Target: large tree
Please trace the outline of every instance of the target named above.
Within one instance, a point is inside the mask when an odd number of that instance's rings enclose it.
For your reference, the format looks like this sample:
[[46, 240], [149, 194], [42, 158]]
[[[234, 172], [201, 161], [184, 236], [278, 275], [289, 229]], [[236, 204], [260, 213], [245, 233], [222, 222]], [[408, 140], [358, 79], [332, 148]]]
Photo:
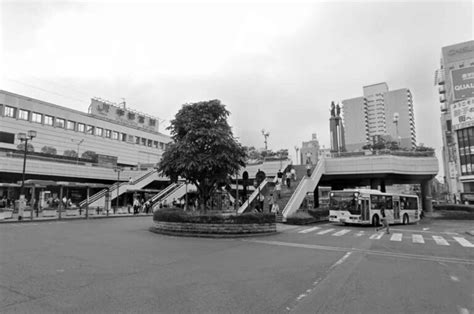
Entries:
[[231, 128], [227, 123], [227, 119], [230, 113], [218, 99], [183, 105], [168, 128], [174, 141], [165, 151], [159, 165], [159, 170], [174, 180], [180, 177], [186, 178], [197, 187], [199, 194], [199, 201], [202, 209], [220, 183], [226, 181], [230, 175], [236, 174], [241, 167], [245, 166], [246, 153], [240, 143], [234, 138]]

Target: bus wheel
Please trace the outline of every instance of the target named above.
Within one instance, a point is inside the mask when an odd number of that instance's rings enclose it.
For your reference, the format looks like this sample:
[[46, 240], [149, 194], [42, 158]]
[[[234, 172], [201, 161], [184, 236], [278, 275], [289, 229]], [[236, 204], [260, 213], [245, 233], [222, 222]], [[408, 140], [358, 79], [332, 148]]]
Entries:
[[409, 224], [409, 218], [407, 214], [404, 214], [403, 219], [403, 224], [405, 225]]
[[372, 225], [375, 227], [379, 226], [379, 217], [376, 215], [374, 215], [372, 219]]

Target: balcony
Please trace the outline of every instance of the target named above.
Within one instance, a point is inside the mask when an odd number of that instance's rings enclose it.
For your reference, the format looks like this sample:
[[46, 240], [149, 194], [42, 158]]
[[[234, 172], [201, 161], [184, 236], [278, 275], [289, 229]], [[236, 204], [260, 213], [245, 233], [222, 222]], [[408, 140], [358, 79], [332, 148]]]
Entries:
[[442, 103], [445, 103], [446, 101], [446, 99], [444, 95], [443, 95], [439, 97], [439, 101]]
[[438, 89], [439, 94], [445, 94], [446, 92], [445, 88], [443, 87], [445, 86], [440, 86]]

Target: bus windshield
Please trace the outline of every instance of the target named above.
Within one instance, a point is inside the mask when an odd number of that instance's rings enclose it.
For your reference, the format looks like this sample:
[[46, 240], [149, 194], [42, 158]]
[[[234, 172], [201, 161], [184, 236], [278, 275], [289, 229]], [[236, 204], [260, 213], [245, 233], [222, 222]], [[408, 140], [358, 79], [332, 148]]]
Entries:
[[348, 211], [353, 214], [361, 213], [360, 212], [357, 205], [357, 194], [353, 192], [330, 192], [330, 200], [329, 209], [337, 211]]

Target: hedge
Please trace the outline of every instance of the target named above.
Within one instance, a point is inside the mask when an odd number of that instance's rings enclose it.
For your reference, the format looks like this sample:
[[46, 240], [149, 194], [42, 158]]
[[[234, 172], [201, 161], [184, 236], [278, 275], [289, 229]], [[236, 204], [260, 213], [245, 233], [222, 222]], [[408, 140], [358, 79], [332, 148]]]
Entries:
[[218, 224], [252, 224], [275, 223], [275, 214], [271, 213], [246, 213], [239, 215], [229, 214], [231, 215], [223, 215], [217, 212], [186, 212], [181, 209], [174, 208], [170, 209], [158, 210], [154, 212], [153, 220], [157, 221], [172, 222], [178, 222]]
[[433, 209], [437, 211], [442, 211], [440, 210], [447, 211], [459, 211], [470, 212], [474, 212], [474, 206], [470, 205], [452, 204], [440, 204], [438, 205], [433, 205]]
[[301, 225], [308, 224], [315, 222], [319, 220], [311, 215], [306, 211], [297, 211], [296, 213], [286, 218], [286, 223], [289, 224]]

